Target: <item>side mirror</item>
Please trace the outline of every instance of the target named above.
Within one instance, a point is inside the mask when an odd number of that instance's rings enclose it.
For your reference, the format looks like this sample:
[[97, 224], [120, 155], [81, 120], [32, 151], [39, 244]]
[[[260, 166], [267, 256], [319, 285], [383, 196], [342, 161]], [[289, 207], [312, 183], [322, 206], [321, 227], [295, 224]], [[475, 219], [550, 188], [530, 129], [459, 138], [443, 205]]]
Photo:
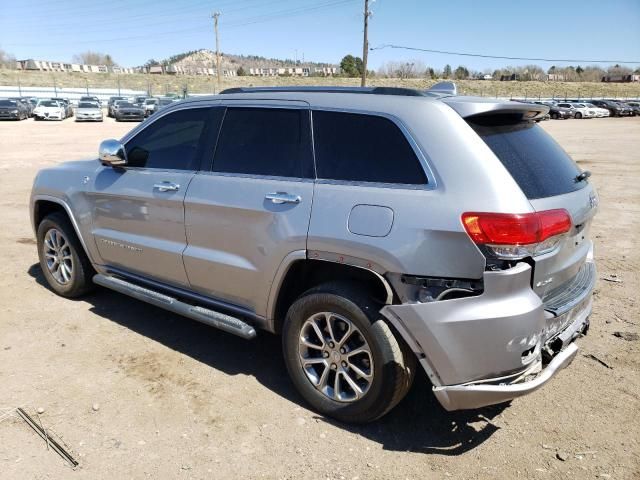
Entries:
[[109, 139], [101, 142], [99, 149], [99, 159], [104, 165], [108, 165], [113, 167], [120, 166], [125, 166], [127, 163], [124, 146], [120, 141], [113, 139]]

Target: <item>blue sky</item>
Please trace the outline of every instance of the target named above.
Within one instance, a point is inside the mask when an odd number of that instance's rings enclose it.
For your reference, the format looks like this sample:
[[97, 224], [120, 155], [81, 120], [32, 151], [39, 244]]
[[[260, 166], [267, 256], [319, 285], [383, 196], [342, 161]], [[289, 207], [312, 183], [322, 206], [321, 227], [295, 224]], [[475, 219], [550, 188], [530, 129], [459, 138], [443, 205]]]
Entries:
[[[336, 63], [347, 53], [362, 55], [362, 0], [26, 0], [0, 0], [0, 47], [20, 59], [27, 58], [69, 61], [73, 55], [88, 49], [110, 54], [122, 66], [137, 66], [151, 58], [160, 59], [189, 50], [215, 47], [211, 15], [215, 9], [221, 12], [220, 26], [221, 50], [230, 53], [260, 55], [268, 57], [293, 58]], [[632, 68], [640, 67], [640, 0], [538, 0], [534, 2], [498, 0], [459, 1], [377, 0], [371, 3], [370, 46], [392, 44], [433, 49], [521, 57], [622, 60], [639, 61]], [[369, 67], [375, 69], [389, 60], [417, 60], [440, 69], [448, 63], [454, 67], [461, 64], [471, 69], [495, 68], [500, 66], [536, 63], [546, 68], [563, 62], [533, 62], [486, 59], [386, 49], [369, 52]]]

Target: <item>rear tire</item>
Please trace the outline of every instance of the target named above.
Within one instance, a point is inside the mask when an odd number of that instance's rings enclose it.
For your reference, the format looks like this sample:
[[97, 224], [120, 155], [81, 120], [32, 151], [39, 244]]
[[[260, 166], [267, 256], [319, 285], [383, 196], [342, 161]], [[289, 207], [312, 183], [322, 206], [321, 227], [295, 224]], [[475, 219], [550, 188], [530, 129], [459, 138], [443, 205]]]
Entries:
[[558, 114], [556, 113], [552, 113], [551, 116], [552, 119], [557, 120], [558, 118]]
[[379, 307], [363, 290], [352, 284], [344, 283], [327, 283], [310, 290], [297, 299], [288, 311], [283, 330], [283, 348], [286, 365], [291, 378], [297, 390], [313, 408], [323, 414], [345, 422], [364, 423], [378, 419], [392, 409], [408, 392], [415, 374], [416, 358], [379, 315]]
[[65, 214], [57, 211], [45, 217], [38, 226], [37, 233], [37, 246], [41, 269], [47, 282], [53, 291], [59, 295], [69, 298], [74, 298], [84, 295], [94, 288], [92, 277], [95, 272], [77, 236], [73, 227]]
[[576, 112], [575, 114], [575, 118], [577, 119], [581, 119], [582, 118], [582, 114], [580, 112]]

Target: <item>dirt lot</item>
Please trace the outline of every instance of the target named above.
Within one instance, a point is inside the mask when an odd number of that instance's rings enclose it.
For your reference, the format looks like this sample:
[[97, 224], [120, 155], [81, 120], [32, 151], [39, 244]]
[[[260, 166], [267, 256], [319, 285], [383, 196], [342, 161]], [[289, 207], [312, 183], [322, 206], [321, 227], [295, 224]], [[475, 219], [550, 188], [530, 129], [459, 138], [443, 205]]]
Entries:
[[[0, 174], [3, 186], [0, 207], [0, 470], [2, 479], [281, 478], [337, 479], [526, 478], [640, 478], [640, 342], [614, 337], [614, 332], [640, 332], [640, 277], [640, 118], [549, 121], [542, 124], [584, 168], [591, 170], [600, 194], [601, 209], [594, 226], [599, 275], [590, 335], [579, 341], [581, 349], [576, 361], [545, 389], [507, 405], [449, 415], [433, 400], [424, 376], [419, 376], [409, 397], [389, 415], [373, 425], [353, 427], [334, 423], [309, 410], [294, 390], [286, 374], [278, 339], [264, 333], [250, 343], [104, 289], [76, 302], [59, 298], [44, 286], [28, 216], [28, 194], [37, 169], [66, 160], [95, 155], [100, 139], [119, 136], [133, 126], [107, 121], [103, 124], [49, 123], [37, 122], [0, 123]], [[2, 413], [21, 405], [31, 413], [42, 407], [41, 425], [60, 436], [81, 465], [74, 472], [21, 420]]]

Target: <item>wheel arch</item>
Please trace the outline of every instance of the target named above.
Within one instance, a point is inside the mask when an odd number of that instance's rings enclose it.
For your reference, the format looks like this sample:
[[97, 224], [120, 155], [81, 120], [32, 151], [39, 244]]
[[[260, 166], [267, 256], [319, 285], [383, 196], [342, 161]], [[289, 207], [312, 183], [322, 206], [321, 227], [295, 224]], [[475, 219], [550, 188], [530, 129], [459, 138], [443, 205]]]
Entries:
[[35, 232], [37, 232], [38, 227], [42, 220], [48, 215], [55, 212], [61, 212], [66, 215], [73, 227], [74, 231], [88, 258], [92, 261], [92, 259], [77, 222], [68, 204], [63, 200], [56, 197], [45, 195], [40, 195], [33, 198], [33, 206], [31, 210], [32, 220], [32, 226]]
[[294, 252], [286, 257], [277, 274], [271, 290], [268, 305], [268, 329], [276, 334], [280, 332], [289, 306], [304, 292], [323, 283], [338, 280], [344, 280], [362, 285], [371, 292], [373, 297], [383, 304], [391, 304], [394, 296], [391, 286], [383, 276], [372, 270], [359, 266], [319, 259], [309, 259], [304, 251]]

